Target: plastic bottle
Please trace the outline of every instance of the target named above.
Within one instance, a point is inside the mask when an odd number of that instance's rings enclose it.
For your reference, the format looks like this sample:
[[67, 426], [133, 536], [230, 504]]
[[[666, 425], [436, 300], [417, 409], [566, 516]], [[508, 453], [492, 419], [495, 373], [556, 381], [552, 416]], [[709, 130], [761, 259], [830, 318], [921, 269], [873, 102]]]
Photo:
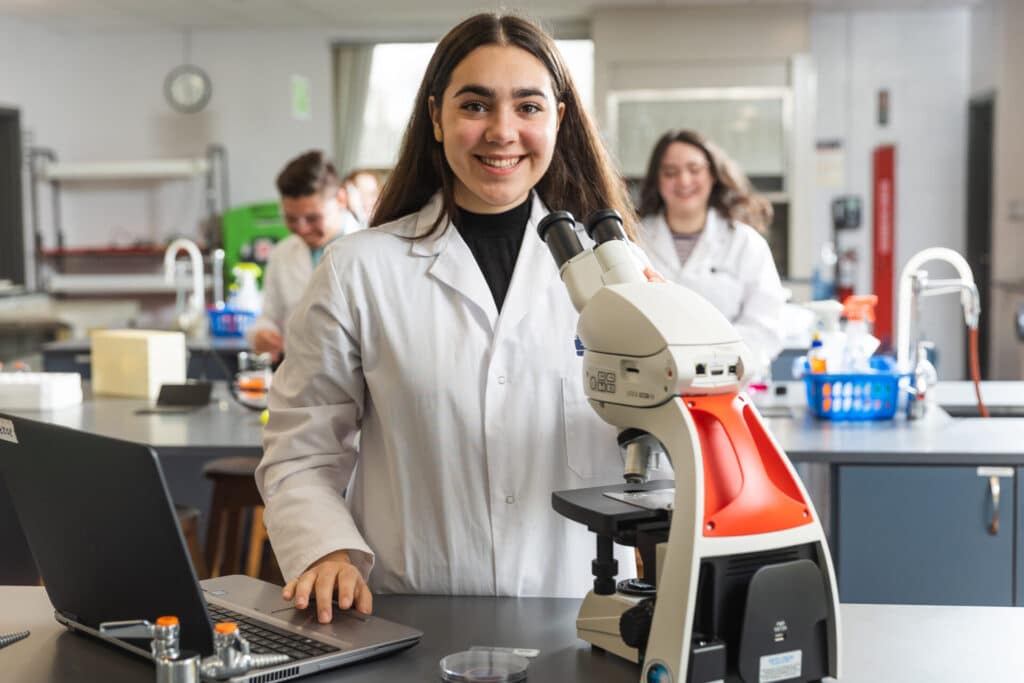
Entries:
[[828, 365], [824, 347], [822, 340], [817, 337], [812, 342], [810, 349], [807, 356], [809, 368], [812, 374], [821, 374], [826, 373], [828, 369]]
[[919, 341], [917, 347], [917, 360], [909, 389], [910, 393], [907, 405], [907, 417], [913, 419], [920, 419], [934, 405], [935, 401], [934, 389], [938, 382], [938, 377], [936, 369], [929, 359], [929, 351], [935, 346], [929, 341]]
[[826, 242], [822, 247], [816, 264], [812, 274], [812, 299], [816, 301], [833, 299], [835, 295], [835, 278], [836, 264], [838, 259], [835, 248], [832, 242]]
[[846, 345], [842, 363], [844, 372], [865, 372], [870, 370], [870, 358], [880, 344], [879, 340], [871, 334], [869, 325], [875, 323], [874, 309], [877, 302], [877, 295], [854, 295], [847, 298], [844, 302], [844, 315], [847, 319], [846, 330]]
[[259, 290], [257, 283], [261, 270], [256, 264], [240, 263], [233, 268], [232, 272], [235, 278], [235, 284], [229, 297], [228, 307], [235, 311], [244, 311], [258, 314], [262, 308], [262, 295]]
[[840, 328], [840, 318], [844, 309], [843, 305], [833, 300], [811, 302], [803, 305], [815, 314], [815, 321], [812, 331], [812, 338], [819, 339], [822, 343], [821, 354], [831, 372], [838, 372], [841, 367], [846, 345], [846, 334]]

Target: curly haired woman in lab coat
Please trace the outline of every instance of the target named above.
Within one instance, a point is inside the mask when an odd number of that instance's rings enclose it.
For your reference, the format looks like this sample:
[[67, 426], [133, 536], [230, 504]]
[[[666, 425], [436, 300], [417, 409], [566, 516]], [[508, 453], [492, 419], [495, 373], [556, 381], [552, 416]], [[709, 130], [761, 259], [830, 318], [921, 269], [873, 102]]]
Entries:
[[711, 301], [734, 325], [750, 348], [765, 366], [782, 350], [781, 317], [785, 296], [768, 244], [762, 235], [772, 220], [772, 206], [752, 192], [749, 181], [723, 151], [698, 133], [686, 130], [670, 130], [660, 138], [652, 151], [641, 193], [639, 213], [641, 218], [640, 243], [648, 255], [654, 268], [667, 279], [692, 289]]
[[621, 481], [622, 467], [613, 429], [599, 420], [586, 403], [574, 341], [577, 315], [535, 227], [550, 210], [568, 210], [580, 218], [609, 205], [631, 219], [625, 191], [586, 113], [564, 62], [549, 35], [523, 18], [481, 13], [456, 26], [440, 42], [423, 77], [395, 170], [382, 191], [372, 228], [329, 247], [289, 325], [290, 349], [273, 382], [263, 458], [256, 477], [266, 503], [266, 525], [287, 582], [283, 595], [301, 608], [315, 601], [321, 621], [331, 619], [331, 593], [337, 591], [340, 605], [370, 612], [373, 592], [456, 594], [581, 596], [592, 582], [593, 535], [550, 509], [551, 491]]

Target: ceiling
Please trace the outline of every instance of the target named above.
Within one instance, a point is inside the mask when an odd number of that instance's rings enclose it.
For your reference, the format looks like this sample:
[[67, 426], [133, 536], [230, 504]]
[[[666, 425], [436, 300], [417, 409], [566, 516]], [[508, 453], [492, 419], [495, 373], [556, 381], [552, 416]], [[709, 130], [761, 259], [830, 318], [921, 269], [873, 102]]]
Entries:
[[[401, 29], [426, 24], [448, 27], [455, 21], [485, 7], [479, 0], [0, 0], [0, 15], [50, 25], [98, 30], [160, 30], [254, 28], [316, 28], [335, 29], [362, 27]], [[551, 22], [584, 23], [596, 8], [728, 6], [806, 5], [818, 10], [850, 9], [867, 10], [887, 10], [901, 8], [937, 8], [960, 7], [982, 4], [985, 0], [521, 0], [510, 3], [495, 2], [493, 6], [520, 8], [530, 15]]]

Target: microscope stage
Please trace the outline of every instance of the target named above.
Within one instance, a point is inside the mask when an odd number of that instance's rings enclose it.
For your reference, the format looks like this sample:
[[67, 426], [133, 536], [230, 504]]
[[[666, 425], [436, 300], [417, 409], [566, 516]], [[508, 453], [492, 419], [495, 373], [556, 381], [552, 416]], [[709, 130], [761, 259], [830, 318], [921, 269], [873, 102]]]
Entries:
[[621, 484], [560, 491], [552, 493], [552, 506], [560, 514], [572, 520], [586, 525], [591, 531], [600, 535], [624, 540], [633, 538], [636, 530], [641, 525], [646, 528], [662, 525], [668, 528], [671, 512], [663, 508], [651, 509], [608, 496], [626, 497], [639, 492], [651, 492], [667, 489], [674, 489], [674, 480], [656, 480], [640, 484]]

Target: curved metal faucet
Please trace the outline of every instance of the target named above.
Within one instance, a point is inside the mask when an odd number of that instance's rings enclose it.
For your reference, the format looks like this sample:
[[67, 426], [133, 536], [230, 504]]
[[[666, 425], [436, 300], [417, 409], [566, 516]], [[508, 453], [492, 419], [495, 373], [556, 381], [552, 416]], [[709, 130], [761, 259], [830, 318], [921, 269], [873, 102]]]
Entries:
[[[961, 254], [951, 249], [942, 247], [931, 247], [912, 255], [902, 270], [899, 281], [897, 335], [897, 367], [900, 372], [906, 373], [913, 372], [914, 364], [911, 358], [911, 316], [915, 298], [960, 291], [965, 323], [970, 329], [977, 328], [981, 310], [980, 298], [970, 266]], [[930, 280], [920, 266], [932, 260], [943, 261], [953, 266], [959, 275], [959, 279]]]
[[178, 253], [183, 250], [187, 253], [191, 261], [193, 290], [187, 306], [189, 312], [178, 312], [177, 324], [181, 329], [195, 334], [203, 321], [205, 314], [205, 293], [202, 255], [197, 245], [191, 240], [184, 238], [174, 240], [167, 246], [164, 256], [164, 273], [165, 281], [169, 284], [175, 283], [175, 262]]

